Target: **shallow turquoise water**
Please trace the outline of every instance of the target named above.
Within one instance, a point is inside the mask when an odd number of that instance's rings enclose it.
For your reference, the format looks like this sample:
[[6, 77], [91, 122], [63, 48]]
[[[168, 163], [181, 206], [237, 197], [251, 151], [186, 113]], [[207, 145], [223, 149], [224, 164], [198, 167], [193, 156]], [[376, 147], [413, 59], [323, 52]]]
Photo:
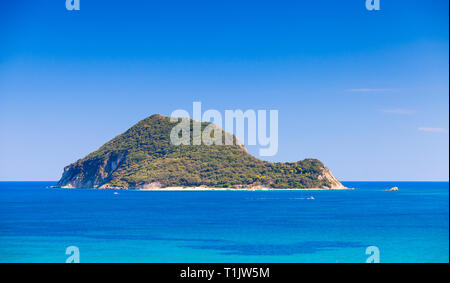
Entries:
[[[118, 195], [111, 191], [45, 189], [55, 183], [47, 182], [0, 182], [0, 262], [65, 262], [67, 257], [65, 253], [67, 246], [78, 246], [81, 262], [365, 262], [367, 257], [365, 251], [368, 246], [378, 246], [381, 262], [449, 262], [449, 183], [398, 182], [394, 183], [370, 182], [358, 182], [344, 183], [349, 187], [355, 187], [356, 191], [337, 191], [201, 192], [154, 192], [120, 191]], [[394, 186], [400, 186], [400, 192], [384, 192]]]

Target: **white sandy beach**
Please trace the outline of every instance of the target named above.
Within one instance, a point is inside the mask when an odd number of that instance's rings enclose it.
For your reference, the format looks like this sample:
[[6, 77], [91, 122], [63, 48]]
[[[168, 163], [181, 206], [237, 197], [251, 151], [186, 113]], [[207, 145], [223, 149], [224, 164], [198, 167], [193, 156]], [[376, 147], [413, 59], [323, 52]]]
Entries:
[[342, 187], [344, 188], [341, 188], [328, 189], [320, 188], [298, 189], [285, 189], [263, 188], [253, 188], [255, 189], [249, 188], [216, 188], [194, 187], [168, 187], [166, 188], [153, 188], [137, 189], [140, 191], [325, 191], [348, 190], [354, 190], [354, 189]]

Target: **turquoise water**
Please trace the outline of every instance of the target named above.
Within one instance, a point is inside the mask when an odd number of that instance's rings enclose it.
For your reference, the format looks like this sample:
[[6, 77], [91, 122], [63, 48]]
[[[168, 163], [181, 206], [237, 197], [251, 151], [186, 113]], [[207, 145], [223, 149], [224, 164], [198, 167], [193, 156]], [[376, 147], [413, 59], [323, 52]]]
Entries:
[[[329, 191], [209, 192], [154, 192], [120, 191], [115, 195], [113, 191], [45, 189], [55, 183], [47, 182], [0, 182], [0, 262], [65, 262], [67, 257], [65, 251], [68, 246], [78, 246], [81, 262], [365, 262], [368, 257], [365, 252], [368, 246], [378, 246], [381, 262], [449, 262], [449, 183], [398, 182], [394, 183], [370, 182], [351, 182], [344, 185], [357, 189], [353, 191]], [[399, 186], [400, 192], [384, 192], [394, 186]]]

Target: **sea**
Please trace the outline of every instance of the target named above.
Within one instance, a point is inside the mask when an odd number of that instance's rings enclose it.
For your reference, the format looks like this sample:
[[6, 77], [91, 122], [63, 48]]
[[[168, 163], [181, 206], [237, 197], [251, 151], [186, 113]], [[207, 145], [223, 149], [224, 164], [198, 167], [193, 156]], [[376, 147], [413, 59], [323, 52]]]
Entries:
[[[85, 189], [51, 189], [55, 182], [0, 182], [0, 262], [45, 262], [60, 263], [75, 261], [90, 263], [100, 262], [251, 263], [311, 263], [354, 263], [377, 262], [386, 263], [409, 262], [449, 262], [449, 182], [344, 182], [344, 186], [356, 189], [345, 191], [222, 191], [182, 192], [120, 191]], [[385, 191], [393, 187], [400, 187], [398, 192]]]

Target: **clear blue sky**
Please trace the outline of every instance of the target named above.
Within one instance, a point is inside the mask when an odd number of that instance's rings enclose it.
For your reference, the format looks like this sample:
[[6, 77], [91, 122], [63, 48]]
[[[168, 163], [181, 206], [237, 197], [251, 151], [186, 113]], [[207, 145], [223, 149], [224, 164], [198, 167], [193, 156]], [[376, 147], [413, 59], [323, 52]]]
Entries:
[[278, 154], [268, 160], [281, 161], [296, 161], [309, 157], [320, 158], [341, 180], [449, 180], [449, 2], [445, 0], [381, 0], [382, 11], [370, 12], [365, 9], [365, 0], [275, 1], [220, 0], [142, 1], [81, 0], [81, 10], [68, 12], [65, 8], [65, 0], [37, 1], [14, 0], [1, 3], [0, 15], [0, 180], [56, 180], [60, 178], [63, 167], [93, 151], [140, 120], [154, 113], [169, 115], [173, 110], [181, 108], [191, 110], [193, 101], [202, 101], [204, 108], [224, 109], [278, 109], [280, 113], [280, 145]]

